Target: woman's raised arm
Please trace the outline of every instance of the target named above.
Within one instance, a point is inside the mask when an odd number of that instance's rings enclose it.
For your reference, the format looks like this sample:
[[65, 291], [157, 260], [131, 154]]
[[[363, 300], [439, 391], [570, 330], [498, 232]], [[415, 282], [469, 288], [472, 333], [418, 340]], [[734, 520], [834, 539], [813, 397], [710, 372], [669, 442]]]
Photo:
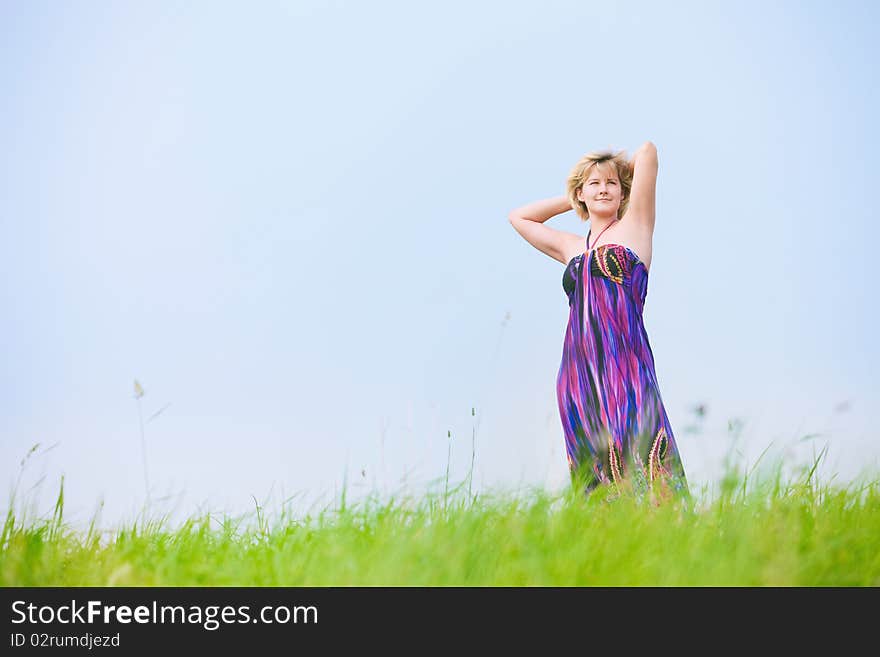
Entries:
[[630, 198], [625, 216], [629, 219], [643, 224], [653, 230], [655, 219], [655, 211], [656, 183], [658, 171], [658, 159], [656, 146], [648, 140], [634, 153], [631, 164], [633, 171], [632, 186], [630, 192]]
[[544, 224], [548, 219], [572, 209], [571, 204], [567, 196], [563, 195], [533, 202], [515, 209], [510, 212], [508, 216], [510, 222], [520, 235], [533, 246], [540, 251], [563, 264], [567, 264], [567, 254], [572, 240], [581, 239], [578, 235], [554, 229]]

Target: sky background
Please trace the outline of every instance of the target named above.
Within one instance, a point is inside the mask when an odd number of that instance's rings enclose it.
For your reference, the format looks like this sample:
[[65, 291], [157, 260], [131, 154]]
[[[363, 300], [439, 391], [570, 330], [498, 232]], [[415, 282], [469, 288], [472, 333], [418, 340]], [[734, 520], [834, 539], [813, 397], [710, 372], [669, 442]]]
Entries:
[[[63, 474], [67, 518], [89, 519], [103, 499], [102, 523], [131, 519], [145, 501], [141, 416], [153, 507], [184, 516], [201, 510], [240, 512], [276, 500], [302, 505], [375, 491], [419, 490], [446, 476], [460, 482], [474, 463], [474, 488], [562, 487], [568, 476], [555, 388], [569, 308], [562, 286], [563, 265], [532, 248], [507, 222], [510, 209], [564, 192], [568, 170], [589, 150], [608, 147], [632, 152], [648, 139], [658, 147], [657, 217], [644, 317], [662, 394], [692, 487], [717, 481], [726, 453], [753, 461], [763, 452], [797, 463], [828, 447], [820, 472], [843, 482], [879, 465], [880, 449], [872, 417], [879, 404], [875, 263], [880, 234], [873, 204], [878, 186], [878, 8], [870, 2], [443, 2], [3, 2], [0, 6], [0, 294], [3, 368], [0, 372], [0, 484], [40, 512], [50, 509]], [[572, 210], [547, 225], [586, 236], [588, 228]], [[146, 393], [135, 400], [135, 378]]]

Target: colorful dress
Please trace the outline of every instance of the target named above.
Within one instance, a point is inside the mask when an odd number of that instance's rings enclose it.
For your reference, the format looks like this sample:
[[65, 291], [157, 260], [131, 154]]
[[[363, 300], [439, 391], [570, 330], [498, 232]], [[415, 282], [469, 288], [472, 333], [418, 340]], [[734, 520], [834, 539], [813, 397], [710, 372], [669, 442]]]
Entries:
[[646, 266], [632, 250], [618, 244], [603, 244], [572, 258], [563, 275], [563, 288], [569, 299], [570, 311], [557, 383], [557, 396], [572, 481], [580, 483], [587, 494], [599, 484], [626, 482], [644, 490], [689, 494], [682, 462], [661, 397], [656, 376], [653, 355], [643, 321], [642, 313], [647, 290], [648, 274]]

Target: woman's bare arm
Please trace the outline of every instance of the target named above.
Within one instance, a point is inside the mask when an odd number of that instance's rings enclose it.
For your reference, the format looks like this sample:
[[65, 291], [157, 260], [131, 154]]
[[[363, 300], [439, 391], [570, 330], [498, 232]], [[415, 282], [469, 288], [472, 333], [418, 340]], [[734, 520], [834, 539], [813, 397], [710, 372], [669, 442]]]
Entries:
[[572, 209], [571, 203], [566, 195], [533, 202], [518, 208], [510, 212], [509, 216], [512, 220], [513, 217], [521, 218], [540, 223], [543, 223], [549, 219]]
[[508, 216], [510, 222], [521, 236], [537, 249], [549, 256], [562, 263], [567, 265], [567, 254], [573, 239], [577, 240], [582, 239], [578, 235], [554, 229], [543, 224], [549, 219], [572, 209], [571, 204], [567, 196], [563, 195], [533, 202], [515, 209], [510, 212]]
[[630, 198], [626, 213], [627, 218], [648, 227], [653, 230], [655, 219], [655, 209], [656, 183], [658, 171], [658, 158], [656, 146], [648, 140], [634, 154], [631, 163], [633, 171], [632, 186], [630, 192]]

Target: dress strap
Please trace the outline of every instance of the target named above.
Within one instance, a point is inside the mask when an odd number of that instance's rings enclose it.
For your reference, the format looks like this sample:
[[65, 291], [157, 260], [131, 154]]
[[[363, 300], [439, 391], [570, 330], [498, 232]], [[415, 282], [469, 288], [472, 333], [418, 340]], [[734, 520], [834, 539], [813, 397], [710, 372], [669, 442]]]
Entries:
[[[602, 234], [617, 221], [619, 221], [619, 218], [606, 226], [599, 234], [596, 239], [594, 243], [594, 248], [596, 243], [600, 239]], [[589, 247], [589, 236], [591, 233], [591, 227], [589, 231], [588, 230], [587, 243], [588, 251], [590, 251], [592, 247]]]

